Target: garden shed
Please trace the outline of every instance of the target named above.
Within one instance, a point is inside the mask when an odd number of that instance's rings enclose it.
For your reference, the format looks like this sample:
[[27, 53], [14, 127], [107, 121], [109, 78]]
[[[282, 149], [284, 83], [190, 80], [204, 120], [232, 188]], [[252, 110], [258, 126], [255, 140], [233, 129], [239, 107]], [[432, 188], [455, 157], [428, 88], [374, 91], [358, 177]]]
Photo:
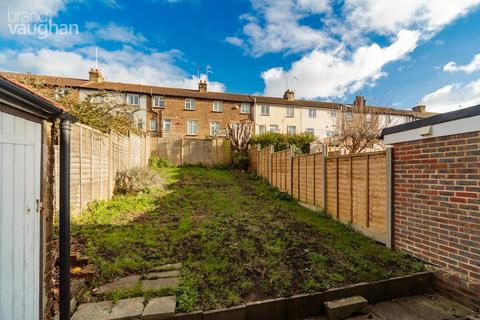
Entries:
[[436, 274], [435, 286], [438, 290], [478, 311], [480, 306], [480, 105], [451, 112], [382, 130], [386, 144], [393, 145], [393, 247], [411, 254], [440, 268]]
[[[0, 319], [50, 319], [50, 304], [51, 276], [53, 267], [52, 244], [54, 189], [54, 146], [58, 141], [55, 123], [60, 123], [60, 133], [61, 148], [66, 145], [68, 150], [68, 133], [70, 122], [74, 120], [62, 106], [37, 94], [18, 83], [0, 76], [0, 251]], [[69, 180], [67, 175], [62, 175], [59, 182], [61, 190], [60, 203], [64, 202], [68, 195]], [[68, 168], [69, 155], [62, 151], [63, 171]], [[68, 207], [64, 206], [62, 214], [68, 214]]]

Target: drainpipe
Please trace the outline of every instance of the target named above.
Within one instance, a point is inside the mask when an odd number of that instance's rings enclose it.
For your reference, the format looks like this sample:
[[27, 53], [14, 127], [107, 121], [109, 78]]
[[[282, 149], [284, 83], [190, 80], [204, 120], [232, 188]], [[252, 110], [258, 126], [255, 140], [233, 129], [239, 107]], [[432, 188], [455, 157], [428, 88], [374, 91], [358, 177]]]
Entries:
[[59, 258], [60, 272], [60, 320], [70, 320], [70, 140], [71, 122], [70, 120], [62, 119], [60, 127], [60, 196], [59, 247], [60, 254]]

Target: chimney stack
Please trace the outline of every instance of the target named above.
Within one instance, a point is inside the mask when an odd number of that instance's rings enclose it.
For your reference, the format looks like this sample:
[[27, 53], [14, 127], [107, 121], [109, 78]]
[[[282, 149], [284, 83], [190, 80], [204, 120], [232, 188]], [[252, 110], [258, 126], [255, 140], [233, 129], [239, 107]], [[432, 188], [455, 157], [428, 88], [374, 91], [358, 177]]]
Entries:
[[412, 109], [412, 111], [420, 113], [422, 113], [426, 112], [426, 106], [424, 105], [416, 105], [418, 106], [414, 106]]
[[205, 80], [200, 80], [199, 83], [199, 92], [206, 93], [207, 91], [207, 81]]
[[89, 71], [89, 80], [98, 83], [100, 83], [104, 81], [104, 78], [102, 73], [100, 69], [98, 68], [91, 68]]
[[289, 89], [287, 89], [284, 94], [283, 98], [289, 101], [291, 101], [295, 100], [294, 95], [294, 91], [293, 91]]
[[354, 106], [361, 107], [365, 107], [366, 103], [366, 101], [364, 97], [365, 96], [356, 96], [354, 101], [353, 104]]

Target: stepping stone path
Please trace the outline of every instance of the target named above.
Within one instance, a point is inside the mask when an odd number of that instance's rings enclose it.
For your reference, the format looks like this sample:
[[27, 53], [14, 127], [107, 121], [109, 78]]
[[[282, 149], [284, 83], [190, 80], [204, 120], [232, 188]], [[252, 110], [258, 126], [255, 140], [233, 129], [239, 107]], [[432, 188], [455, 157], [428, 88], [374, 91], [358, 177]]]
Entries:
[[[115, 303], [111, 301], [106, 301], [95, 303], [87, 303], [79, 305], [71, 320], [119, 320], [142, 319], [161, 319], [170, 317], [175, 314], [176, 300], [175, 296], [161, 297], [153, 298], [146, 303], [145, 299], [141, 297], [120, 300]], [[181, 263], [176, 263], [160, 266], [155, 268], [149, 273], [143, 277], [139, 275], [128, 276], [100, 286], [94, 293], [101, 296], [115, 291], [124, 290], [129, 290], [139, 285], [143, 291], [158, 290], [168, 288], [175, 288], [178, 284], [178, 279], [180, 276]]]

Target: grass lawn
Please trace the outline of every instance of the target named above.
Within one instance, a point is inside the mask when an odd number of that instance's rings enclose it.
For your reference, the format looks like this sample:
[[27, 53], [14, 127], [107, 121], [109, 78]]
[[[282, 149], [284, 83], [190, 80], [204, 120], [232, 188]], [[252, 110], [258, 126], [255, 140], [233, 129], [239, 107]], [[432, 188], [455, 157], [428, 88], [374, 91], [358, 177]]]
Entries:
[[[154, 266], [175, 262], [183, 262], [181, 283], [176, 291], [178, 303], [177, 311], [182, 312], [236, 305], [243, 302], [304, 292], [320, 291], [333, 287], [355, 282], [372, 281], [423, 270], [424, 266], [419, 261], [398, 252], [393, 252], [323, 214], [313, 212], [299, 205], [285, 194], [277, 191], [266, 183], [245, 173], [192, 167], [162, 168], [161, 173], [171, 181], [165, 191], [154, 191], [134, 196], [121, 196], [109, 201], [97, 202], [79, 217], [74, 219], [72, 227], [74, 236], [85, 245], [85, 252], [101, 270], [96, 282], [100, 284], [118, 276], [146, 272]], [[134, 287], [130, 292], [118, 293], [117, 298], [141, 294]]]

